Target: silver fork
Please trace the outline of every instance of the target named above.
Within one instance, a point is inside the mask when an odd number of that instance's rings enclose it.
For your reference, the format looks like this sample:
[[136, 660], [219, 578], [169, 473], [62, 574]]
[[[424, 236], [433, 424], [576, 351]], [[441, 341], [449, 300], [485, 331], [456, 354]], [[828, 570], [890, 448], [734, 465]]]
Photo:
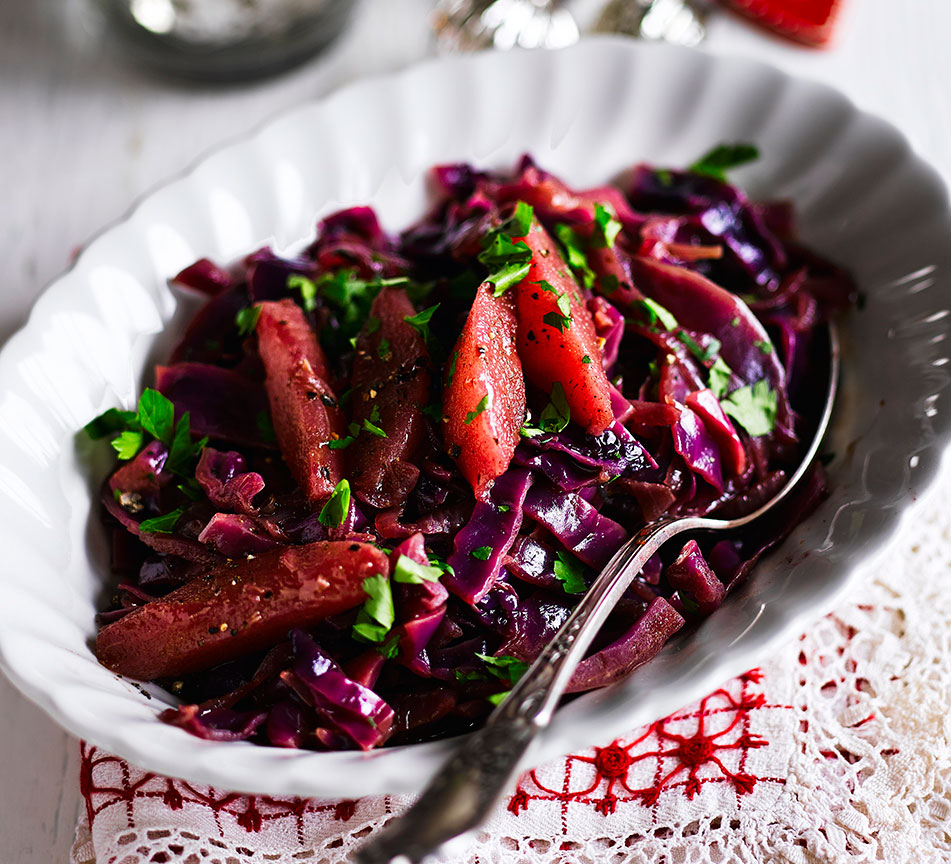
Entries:
[[773, 498], [751, 513], [734, 519], [689, 517], [661, 520], [646, 526], [620, 548], [577, 605], [560, 630], [481, 728], [467, 737], [408, 811], [393, 821], [356, 853], [359, 864], [388, 864], [406, 861], [417, 864], [453, 839], [475, 830], [489, 815], [503, 793], [509, 788], [521, 766], [530, 762], [532, 745], [538, 733], [547, 726], [574, 670], [614, 606], [646, 562], [666, 541], [686, 531], [704, 530], [721, 531], [742, 527], [767, 513], [788, 496], [810, 469], [831, 418], [837, 387], [839, 363], [838, 337], [833, 324], [828, 326], [829, 376], [826, 398], [812, 442], [795, 472]]

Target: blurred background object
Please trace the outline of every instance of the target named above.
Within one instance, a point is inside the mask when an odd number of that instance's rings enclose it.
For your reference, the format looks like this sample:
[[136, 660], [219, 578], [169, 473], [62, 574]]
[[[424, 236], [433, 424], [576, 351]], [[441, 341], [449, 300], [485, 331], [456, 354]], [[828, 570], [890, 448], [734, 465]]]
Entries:
[[603, 9], [594, 27], [595, 32], [622, 34], [654, 40], [661, 40], [692, 46], [701, 42], [705, 36], [705, 19], [713, 4], [713, 0], [609, 0]]
[[97, 0], [124, 46], [137, 60], [174, 76], [207, 81], [227, 82], [267, 76], [284, 70], [312, 57], [331, 42], [343, 29], [356, 3], [351, 0]]
[[580, 35], [575, 19], [565, 5], [564, 0], [438, 0], [434, 17], [434, 31], [440, 51], [468, 51], [489, 48], [506, 49], [515, 47], [534, 48], [561, 48], [577, 42]]

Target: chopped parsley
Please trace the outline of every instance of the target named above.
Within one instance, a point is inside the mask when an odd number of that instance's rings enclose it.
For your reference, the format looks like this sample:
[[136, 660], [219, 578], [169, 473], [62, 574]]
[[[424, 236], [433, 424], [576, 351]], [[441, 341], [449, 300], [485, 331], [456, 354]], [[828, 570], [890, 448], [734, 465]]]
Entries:
[[260, 314], [260, 306], [256, 305], [252, 306], [244, 307], [238, 311], [235, 317], [235, 323], [240, 335], [246, 336], [255, 330]]
[[584, 355], [581, 362], [586, 365], [591, 363], [591, 359], [589, 355], [585, 354], [587, 355]]
[[504, 226], [505, 230], [513, 237], [522, 237], [528, 234], [531, 227], [534, 216], [534, 212], [532, 206], [523, 201], [518, 201], [513, 214]]
[[377, 355], [381, 360], [386, 360], [391, 356], [390, 343], [384, 336], [380, 340], [377, 350]]
[[94, 441], [131, 428], [137, 421], [137, 415], [135, 411], [126, 411], [113, 408], [109, 408], [84, 426], [86, 432]]
[[130, 429], [122, 432], [110, 442], [112, 447], [116, 450], [119, 459], [125, 461], [134, 458], [141, 448], [144, 440], [142, 431], [138, 431]]
[[441, 567], [422, 565], [405, 555], [400, 555], [393, 570], [393, 582], [405, 584], [424, 584], [428, 582], [437, 582], [445, 572]]
[[[364, 430], [377, 437], [384, 438], [388, 437], [387, 433], [378, 425], [379, 421], [377, 417], [377, 423], [372, 422], [372, 413], [370, 418], [366, 418], [363, 420], [362, 427]], [[378, 406], [374, 406], [375, 410]]]
[[522, 240], [514, 241], [509, 235], [500, 230], [496, 230], [486, 235], [486, 244], [477, 259], [489, 269], [487, 279], [494, 287], [494, 295], [498, 297], [511, 287], [524, 279], [530, 270], [532, 258], [532, 251]]
[[555, 226], [555, 234], [564, 251], [566, 260], [569, 266], [581, 279], [585, 287], [589, 289], [594, 285], [595, 275], [588, 264], [585, 250], [584, 241], [568, 224], [560, 223]]
[[543, 291], [559, 295], [559, 292], [546, 280], [542, 279], [534, 283]]
[[726, 395], [728, 390], [732, 374], [731, 368], [723, 361], [722, 357], [718, 356], [709, 371], [709, 375], [708, 384], [709, 388], [718, 399]]
[[685, 345], [693, 356], [703, 363], [709, 362], [718, 356], [721, 346], [721, 342], [712, 336], [706, 347], [701, 346], [689, 333], [681, 328], [677, 334], [677, 338]]
[[452, 355], [451, 358], [448, 371], [446, 386], [450, 386], [454, 377], [458, 361], [459, 351], [455, 350]]
[[422, 413], [438, 423], [442, 421], [443, 413], [442, 405], [439, 403], [432, 403], [422, 408]]
[[745, 142], [719, 144], [706, 153], [686, 169], [693, 173], [713, 178], [722, 182], [727, 182], [726, 171], [755, 160], [759, 157], [759, 152], [756, 146]]
[[438, 303], [425, 309], [414, 315], [404, 317], [404, 321], [416, 330], [427, 344], [430, 338], [430, 333], [429, 322], [440, 305]]
[[481, 546], [475, 549], [471, 553], [472, 557], [478, 560], [484, 561], [488, 560], [492, 553], [492, 546]]
[[570, 315], [566, 316], [555, 312], [548, 312], [543, 317], [542, 321], [562, 333], [570, 327], [572, 319]]
[[321, 524], [327, 527], [340, 527], [345, 521], [350, 511], [351, 492], [349, 482], [343, 478], [336, 486], [330, 497], [321, 510], [318, 519]]
[[300, 292], [303, 308], [309, 312], [313, 311], [316, 307], [317, 291], [317, 287], [314, 281], [302, 274], [296, 273], [292, 273], [287, 278], [286, 284], [287, 290], [291, 291], [298, 289]]
[[678, 329], [680, 325], [675, 316], [659, 303], [650, 298], [645, 297], [639, 301], [642, 309], [647, 313], [648, 321], [648, 326], [652, 327], [659, 321], [664, 328], [669, 331], [674, 331]]
[[92, 439], [114, 436], [111, 445], [116, 451], [119, 458], [124, 461], [134, 458], [144, 444], [146, 432], [166, 446], [168, 453], [164, 466], [172, 473], [187, 477], [193, 476], [192, 461], [203, 449], [208, 439], [204, 438], [197, 442], [192, 442], [189, 413], [185, 412], [176, 424], [174, 404], [160, 392], [147, 387], [140, 398], [135, 412], [109, 409], [86, 425], [86, 431]]
[[407, 277], [377, 278], [369, 281], [359, 278], [355, 267], [321, 274], [314, 282], [316, 293], [333, 307], [335, 323], [324, 328], [321, 335], [323, 340], [327, 342], [332, 352], [343, 353], [352, 338], [356, 336], [368, 317], [372, 301], [383, 287], [394, 286], [405, 286], [409, 291], [414, 286]]
[[758, 340], [753, 343], [755, 347], [759, 349], [763, 354], [771, 354], [773, 351], [773, 347], [771, 343], [767, 340]]
[[377, 574], [365, 579], [362, 585], [367, 598], [358, 612], [353, 628], [353, 635], [359, 641], [375, 643], [383, 643], [395, 621], [395, 611], [391, 587], [388, 579], [384, 575]]
[[176, 525], [183, 514], [184, 508], [177, 508], [160, 516], [143, 520], [138, 525], [138, 529], [140, 533], [158, 533], [169, 534], [173, 532]]
[[561, 583], [566, 594], [583, 594], [587, 587], [584, 579], [582, 566], [570, 556], [562, 552], [557, 552], [554, 564], [554, 574]]
[[505, 655], [494, 656], [477, 653], [476, 656], [486, 664], [487, 670], [493, 676], [510, 684], [515, 684], [525, 673], [529, 669], [529, 664], [512, 656]]
[[488, 393], [486, 393], [478, 403], [473, 411], [467, 412], [464, 421], [465, 425], [470, 425], [481, 414], [490, 407], [491, 401]]
[[614, 210], [608, 205], [603, 205], [595, 202], [594, 209], [595, 236], [602, 246], [612, 248], [618, 235], [622, 229], [622, 225], [617, 219]]
[[551, 400], [542, 411], [539, 420], [540, 427], [543, 431], [551, 433], [562, 431], [567, 425], [570, 419], [570, 409], [561, 383], [556, 381], [552, 386]]
[[777, 393], [770, 388], [767, 380], [761, 380], [752, 385], [739, 388], [720, 401], [724, 412], [735, 420], [753, 437], [757, 437], [769, 434], [774, 429], [777, 412]]

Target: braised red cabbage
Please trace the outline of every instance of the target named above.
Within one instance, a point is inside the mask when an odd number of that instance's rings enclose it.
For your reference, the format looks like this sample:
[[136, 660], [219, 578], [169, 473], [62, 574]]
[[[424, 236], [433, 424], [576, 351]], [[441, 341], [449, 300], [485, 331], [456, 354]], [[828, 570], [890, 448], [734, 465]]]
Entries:
[[[439, 197], [426, 217], [399, 235], [385, 232], [370, 207], [351, 207], [323, 218], [314, 240], [292, 259], [261, 248], [228, 268], [203, 259], [179, 273], [175, 283], [207, 297], [135, 411], [108, 411], [86, 427], [92, 437], [111, 439], [120, 461], [101, 491], [118, 583], [112, 606], [100, 615], [104, 643], [136, 639], [132, 626], [150, 608], [177, 619], [162, 661], [163, 683], [182, 702], [162, 718], [203, 738], [315, 749], [368, 748], [455, 734], [476, 725], [540, 652], [616, 549], [648, 521], [685, 514], [738, 515], [759, 506], [781, 487], [811, 432], [823, 385], [814, 370], [823, 322], [855, 301], [855, 288], [847, 274], [796, 242], [791, 208], [783, 202], [754, 203], [729, 182], [699, 173], [640, 165], [620, 184], [576, 191], [525, 156], [512, 172], [489, 172], [461, 163], [432, 169]], [[804, 487], [775, 514], [728, 538], [699, 536], [655, 554], [628, 590], [570, 681], [573, 694], [608, 685], [653, 657], [673, 634], [715, 612], [729, 593], [823, 496], [826, 482], [817, 463]], [[291, 623], [275, 645], [249, 639], [211, 669], [177, 664], [178, 640], [218, 641], [256, 626], [278, 602]], [[211, 630], [191, 634], [184, 599], [227, 595]], [[295, 597], [308, 609], [307, 622], [294, 622]], [[136, 656], [135, 643], [111, 656]], [[212, 578], [223, 590], [195, 588]]]

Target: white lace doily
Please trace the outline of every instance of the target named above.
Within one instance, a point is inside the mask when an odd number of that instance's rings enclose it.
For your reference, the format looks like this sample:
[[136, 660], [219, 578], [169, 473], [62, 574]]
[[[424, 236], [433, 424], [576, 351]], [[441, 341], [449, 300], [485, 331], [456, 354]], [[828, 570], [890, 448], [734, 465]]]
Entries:
[[[863, 576], [850, 599], [762, 665], [667, 719], [525, 774], [504, 805], [458, 861], [539, 864], [603, 864], [751, 862], [879, 862], [951, 862], [951, 489], [933, 493], [890, 553]], [[87, 808], [77, 832], [73, 864], [300, 864], [337, 864], [386, 819], [406, 806], [408, 799], [392, 796], [332, 802], [242, 796], [145, 773], [84, 745], [82, 779]]]

